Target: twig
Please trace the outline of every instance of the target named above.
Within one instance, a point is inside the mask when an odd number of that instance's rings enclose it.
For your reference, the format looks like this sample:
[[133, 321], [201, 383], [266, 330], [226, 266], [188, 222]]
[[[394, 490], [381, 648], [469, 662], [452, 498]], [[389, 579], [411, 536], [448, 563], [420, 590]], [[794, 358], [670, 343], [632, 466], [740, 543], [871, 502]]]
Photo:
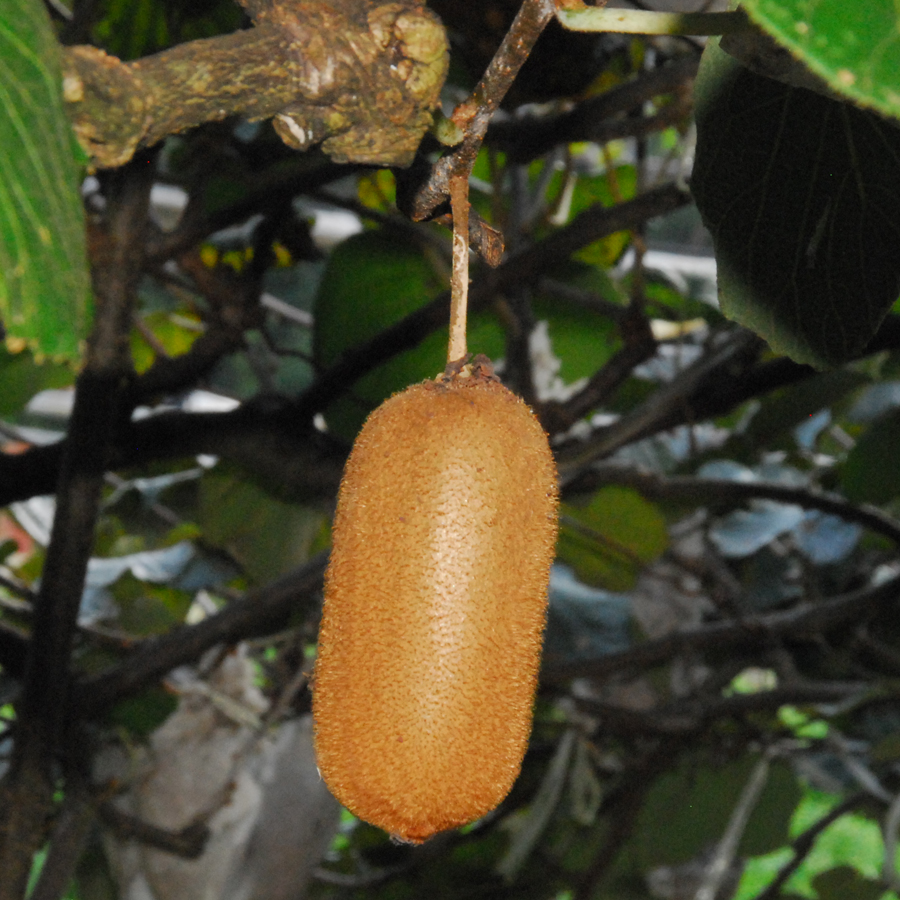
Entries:
[[600, 720], [604, 728], [624, 734], [692, 735], [713, 723], [726, 719], [739, 719], [755, 713], [776, 710], [785, 705], [803, 705], [845, 702], [852, 695], [862, 695], [867, 688], [863, 683], [832, 684], [788, 685], [754, 693], [717, 696], [706, 702], [695, 697], [644, 710], [638, 710], [585, 698], [576, 698], [576, 706]]
[[564, 402], [553, 401], [543, 404], [541, 411], [541, 422], [551, 434], [564, 432], [611, 396], [631, 375], [636, 367], [654, 356], [657, 345], [648, 327], [644, 338], [630, 341], [613, 355], [589, 380], [584, 388]]
[[[5, 575], [0, 574], [0, 585], [11, 593], [22, 598], [26, 602], [13, 601], [17, 606], [21, 603], [21, 607], [29, 607], [26, 609], [16, 607], [15, 612], [31, 614], [30, 604], [34, 602], [36, 594], [30, 587], [16, 579], [10, 578]], [[0, 600], [0, 604], [6, 605], [6, 600]]]
[[334, 164], [315, 152], [300, 155], [291, 153], [285, 149], [285, 157], [275, 165], [252, 178], [241, 198], [233, 204], [211, 210], [206, 191], [199, 189], [192, 194], [179, 223], [173, 232], [152, 235], [147, 243], [147, 260], [149, 265], [157, 266], [188, 252], [214, 233], [243, 222], [256, 213], [270, 214], [282, 206], [284, 197], [308, 193], [334, 181], [360, 171], [363, 167]]
[[[580, 102], [572, 109], [561, 114], [510, 118], [492, 122], [485, 138], [485, 145], [506, 152], [510, 161], [524, 163], [543, 155], [564, 142], [589, 141], [600, 143], [623, 137], [646, 135], [670, 126], [686, 116], [690, 108], [690, 92], [686, 89], [697, 72], [699, 57], [694, 54], [686, 54], [669, 64], [642, 74], [636, 78], [607, 92]], [[677, 91], [677, 97], [653, 116], [621, 117], [623, 113], [639, 110], [649, 99]]]
[[428, 218], [448, 197], [451, 179], [456, 175], [469, 172], [481, 146], [491, 118], [499, 106], [544, 28], [555, 14], [553, 0], [525, 0], [480, 82], [469, 98], [457, 107], [452, 116], [453, 122], [465, 132], [465, 138], [457, 148], [440, 159], [432, 168], [427, 182], [416, 191], [407, 211], [414, 220], [421, 221]]
[[603, 32], [654, 35], [720, 35], [737, 31], [749, 30], [750, 26], [746, 16], [740, 12], [698, 13], [673, 13], [615, 8], [596, 8], [583, 5], [575, 9], [568, 2], [566, 8], [557, 9], [557, 19], [567, 29], [584, 32]]
[[900, 545], [900, 522], [873, 506], [866, 504], [854, 504], [837, 495], [810, 488], [789, 486], [767, 482], [740, 482], [727, 479], [705, 478], [682, 476], [666, 476], [640, 469], [614, 464], [596, 465], [585, 478], [579, 480], [579, 488], [587, 488], [592, 484], [617, 484], [631, 486], [649, 498], [682, 501], [686, 500], [698, 504], [730, 505], [752, 499], [767, 499], [817, 510], [858, 524]]
[[542, 278], [540, 282], [540, 291], [557, 297], [562, 300], [573, 303], [604, 316], [617, 323], [622, 321], [629, 313], [628, 307], [607, 299], [595, 292], [561, 282], [551, 278]]
[[716, 622], [673, 633], [662, 638], [639, 644], [629, 649], [584, 662], [545, 665], [541, 679], [550, 683], [558, 683], [576, 677], [599, 677], [616, 672], [650, 668], [663, 664], [681, 653], [711, 649], [721, 650], [734, 645], [758, 646], [770, 643], [774, 638], [785, 635], [813, 635], [866, 618], [872, 613], [897, 601], [900, 596], [900, 575], [880, 584], [789, 610], [735, 621]]
[[760, 345], [757, 337], [750, 332], [729, 330], [718, 335], [718, 340], [709, 351], [681, 372], [670, 382], [663, 385], [643, 404], [611, 425], [597, 430], [591, 437], [560, 453], [559, 469], [562, 479], [567, 483], [589, 469], [596, 461], [612, 454], [616, 450], [641, 438], [684, 422], [685, 411], [691, 407], [693, 398], [701, 392], [700, 387], [747, 356], [755, 356]]
[[113, 830], [118, 838], [124, 840], [134, 840], [144, 844], [187, 859], [195, 859], [202, 854], [210, 834], [209, 828], [203, 821], [196, 821], [177, 831], [172, 831], [158, 827], [122, 811], [108, 801], [99, 805], [98, 812], [103, 822]]
[[897, 872], [896, 859], [898, 843], [898, 831], [900, 831], [900, 791], [892, 799], [885, 816], [883, 828], [884, 852], [882, 871], [882, 879], [890, 889], [896, 893], [900, 890], [900, 877]]
[[721, 886], [734, 860], [739, 843], [768, 778], [770, 765], [768, 757], [764, 756], [757, 763], [750, 776], [733, 811], [725, 831], [704, 874], [701, 884], [696, 892], [694, 900], [715, 900]]
[[450, 325], [447, 360], [448, 366], [463, 361], [467, 353], [466, 331], [469, 278], [469, 226], [468, 171], [451, 177], [450, 189], [453, 224]]
[[196, 660], [207, 650], [219, 644], [231, 644], [241, 639], [267, 633], [278, 628], [291, 613], [298, 614], [312, 609], [314, 596], [321, 590], [327, 554], [323, 551], [299, 568], [263, 588], [249, 593], [220, 612], [192, 626], [183, 626], [157, 638], [148, 638], [121, 664], [82, 681], [76, 685], [73, 701], [80, 714], [92, 717], [98, 716], [120, 699], [158, 680], [175, 667]]
[[38, 880], [28, 900], [61, 900], [70, 885], [95, 820], [96, 812], [89, 795], [83, 784], [78, 783], [79, 779], [70, 779], [63, 804], [50, 838], [49, 848]]

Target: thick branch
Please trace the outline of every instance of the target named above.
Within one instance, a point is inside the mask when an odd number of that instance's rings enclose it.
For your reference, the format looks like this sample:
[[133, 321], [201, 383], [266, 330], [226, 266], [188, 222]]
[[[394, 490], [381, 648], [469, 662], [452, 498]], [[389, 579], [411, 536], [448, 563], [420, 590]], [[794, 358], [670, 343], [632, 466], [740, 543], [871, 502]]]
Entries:
[[257, 27], [230, 35], [193, 41], [128, 64], [86, 45], [64, 50], [65, 95], [77, 138], [99, 167], [116, 167], [129, 160], [138, 146], [150, 146], [166, 136], [203, 123], [238, 114], [250, 119], [275, 118], [275, 128], [289, 146], [304, 150], [318, 143], [335, 161], [408, 166], [431, 119], [447, 70], [447, 39], [439, 20], [417, 2], [379, 4], [331, 0], [314, 4], [284, 1], [257, 13]]
[[[334, 441], [295, 416], [293, 404], [272, 398], [257, 404], [248, 404], [230, 413], [167, 413], [134, 422], [119, 432], [109, 462], [109, 469], [114, 471], [164, 460], [170, 460], [208, 453], [248, 466], [261, 475], [271, 474], [281, 487], [310, 499], [334, 497], [344, 460]], [[7, 503], [53, 492], [61, 456], [67, 442], [62, 441], [52, 445], [33, 448], [15, 456], [0, 455], [0, 502]]]

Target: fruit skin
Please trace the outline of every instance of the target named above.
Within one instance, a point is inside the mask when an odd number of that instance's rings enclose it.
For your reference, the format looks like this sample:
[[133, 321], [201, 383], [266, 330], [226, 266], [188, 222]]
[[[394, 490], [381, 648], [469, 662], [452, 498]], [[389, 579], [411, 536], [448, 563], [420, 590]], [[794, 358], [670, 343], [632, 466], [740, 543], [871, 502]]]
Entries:
[[357, 816], [411, 843], [482, 817], [505, 797], [518, 774], [529, 736], [557, 524], [557, 477], [546, 435], [525, 403], [476, 366], [474, 373], [414, 385], [386, 401], [369, 417], [355, 443], [342, 482], [335, 521], [313, 693], [316, 751], [320, 772], [335, 796]]

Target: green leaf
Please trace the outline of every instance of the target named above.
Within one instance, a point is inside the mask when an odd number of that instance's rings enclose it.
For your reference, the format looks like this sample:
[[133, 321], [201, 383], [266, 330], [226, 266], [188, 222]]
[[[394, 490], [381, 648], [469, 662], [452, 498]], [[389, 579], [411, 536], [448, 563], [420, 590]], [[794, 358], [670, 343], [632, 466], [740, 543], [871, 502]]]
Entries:
[[[690, 759], [656, 781], [647, 798], [634, 831], [634, 849], [638, 866], [644, 871], [655, 866], [681, 864], [691, 859], [721, 840], [736, 805], [756, 763], [750, 755], [717, 769], [710, 760]], [[775, 849], [787, 842], [789, 822], [800, 798], [800, 790], [795, 777], [788, 766], [777, 762], [770, 769], [768, 779], [744, 831], [740, 845], [741, 855], [758, 855]]]
[[[367, 231], [349, 238], [332, 252], [322, 279], [316, 301], [314, 347], [316, 362], [323, 366], [331, 365], [347, 350], [374, 337], [387, 327], [423, 305], [445, 286], [435, 272], [435, 267], [420, 247], [394, 234], [378, 231]], [[417, 347], [403, 352], [357, 381], [346, 398], [332, 405], [326, 414], [329, 427], [342, 436], [352, 438], [370, 411], [392, 394], [426, 378], [433, 378], [445, 368], [449, 329], [443, 328], [425, 337]], [[504, 353], [504, 334], [491, 312], [470, 316], [468, 332], [469, 350], [496, 358]]]
[[846, 497], [854, 502], [884, 503], [900, 495], [900, 409], [894, 408], [875, 420], [859, 439], [848, 455], [841, 473], [841, 484]]
[[860, 105], [900, 119], [900, 10], [894, 0], [859, 0], [849, 3], [844, 0], [743, 0], [742, 5], [754, 21], [828, 83], [832, 89]]
[[196, 0], [188, 4], [173, 3], [168, 0], [108, 0], [103, 4], [105, 15], [98, 22], [93, 31], [93, 40], [121, 59], [133, 59], [153, 53], [177, 43], [234, 31], [241, 27], [242, 11], [238, 5], [228, 0]]
[[44, 4], [30, 0], [7, 0], [0, 24], [0, 192], [0, 313], [10, 347], [17, 349], [26, 345], [39, 355], [77, 361], [90, 324], [91, 300], [84, 225], [74, 140], [64, 109], [58, 45]]
[[0, 382], [4, 386], [0, 396], [0, 416], [8, 417], [20, 414], [29, 400], [42, 390], [70, 386], [74, 380], [74, 373], [71, 367], [46, 361], [41, 364], [36, 363], [32, 354], [26, 351], [13, 354], [0, 347]]
[[557, 552], [560, 559], [572, 566], [581, 581], [613, 591], [621, 591], [633, 588], [640, 570], [663, 553], [669, 543], [665, 522], [657, 507], [629, 488], [609, 486], [598, 491], [587, 506], [582, 508], [563, 503]]
[[324, 514], [311, 508], [277, 499], [261, 487], [248, 480], [245, 474], [221, 464], [205, 474], [201, 482], [199, 520], [207, 540], [226, 549], [245, 569], [250, 578], [260, 584], [308, 559], [314, 542], [320, 534]]
[[[584, 305], [572, 302], [551, 293], [536, 292], [532, 303], [534, 320], [547, 320], [552, 352], [560, 361], [559, 377], [568, 384], [591, 376], [609, 359], [619, 346], [615, 324], [608, 316], [597, 310]], [[623, 305], [627, 302], [604, 269], [568, 260], [551, 271], [550, 277], [571, 286], [595, 293], [611, 302]]]
[[143, 332], [135, 328], [130, 335], [131, 352], [136, 372], [140, 374], [147, 370], [157, 360], [159, 347], [169, 356], [175, 357], [186, 353], [202, 333], [203, 327], [198, 317], [186, 311], [172, 313], [164, 311], [149, 312], [142, 316], [142, 323], [145, 329], [152, 334], [157, 346], [151, 346]]
[[696, 84], [698, 142], [692, 187], [700, 212], [714, 237], [722, 312], [763, 336], [774, 350], [823, 369], [850, 359], [866, 346], [900, 291], [900, 131], [876, 116], [809, 91], [792, 87], [751, 73], [711, 42], [705, 52]]
[[110, 723], [126, 730], [135, 738], [145, 738], [165, 721], [178, 706], [178, 697], [161, 686], [156, 686], [121, 701], [110, 711], [108, 719]]
[[[620, 202], [635, 198], [637, 191], [637, 176], [635, 167], [630, 165], [621, 165], [599, 176], [578, 179], [574, 192], [571, 213], [573, 217], [583, 210], [599, 203], [606, 207], [610, 207]], [[614, 233], [585, 246], [573, 254], [573, 258], [589, 264], [607, 268], [613, 265], [620, 257], [631, 241], [631, 233], [627, 231]]]
[[192, 599], [189, 592], [137, 579], [131, 572], [125, 572], [110, 589], [119, 612], [117, 623], [126, 633], [143, 636], [165, 633], [175, 626], [183, 623]]

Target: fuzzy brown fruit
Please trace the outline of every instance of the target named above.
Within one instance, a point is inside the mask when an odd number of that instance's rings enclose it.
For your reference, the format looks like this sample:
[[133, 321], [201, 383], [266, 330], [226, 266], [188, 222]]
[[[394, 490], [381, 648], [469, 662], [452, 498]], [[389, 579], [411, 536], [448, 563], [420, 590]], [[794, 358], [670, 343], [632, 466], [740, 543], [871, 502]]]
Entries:
[[368, 418], [354, 445], [341, 485], [328, 572], [313, 695], [316, 750], [320, 771], [335, 796], [357, 816], [408, 842], [421, 842], [436, 833], [472, 821], [494, 808], [507, 794], [519, 772], [529, 736], [556, 531], [557, 474], [546, 436], [528, 407], [496, 379], [476, 372], [415, 385], [389, 399]]

